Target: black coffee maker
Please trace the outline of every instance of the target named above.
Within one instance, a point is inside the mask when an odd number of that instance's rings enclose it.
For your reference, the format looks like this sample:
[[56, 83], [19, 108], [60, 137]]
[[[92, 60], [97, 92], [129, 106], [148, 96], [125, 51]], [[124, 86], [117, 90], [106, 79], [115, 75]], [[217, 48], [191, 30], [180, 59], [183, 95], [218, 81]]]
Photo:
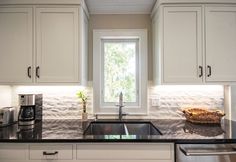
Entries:
[[42, 120], [42, 108], [43, 100], [42, 94], [19, 94], [19, 102], [20, 108], [18, 116], [18, 125], [21, 126], [28, 126], [36, 124], [34, 123]]

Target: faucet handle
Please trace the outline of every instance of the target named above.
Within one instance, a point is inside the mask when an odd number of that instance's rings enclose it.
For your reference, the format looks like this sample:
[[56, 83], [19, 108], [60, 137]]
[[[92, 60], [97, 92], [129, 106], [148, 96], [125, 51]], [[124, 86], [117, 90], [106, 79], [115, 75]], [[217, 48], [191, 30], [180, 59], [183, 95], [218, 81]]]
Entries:
[[117, 104], [114, 106], [121, 107], [125, 107], [125, 105], [121, 105]]
[[122, 113], [122, 116], [128, 116], [130, 114], [128, 113]]
[[95, 118], [95, 121], [98, 120], [98, 114], [94, 114]]

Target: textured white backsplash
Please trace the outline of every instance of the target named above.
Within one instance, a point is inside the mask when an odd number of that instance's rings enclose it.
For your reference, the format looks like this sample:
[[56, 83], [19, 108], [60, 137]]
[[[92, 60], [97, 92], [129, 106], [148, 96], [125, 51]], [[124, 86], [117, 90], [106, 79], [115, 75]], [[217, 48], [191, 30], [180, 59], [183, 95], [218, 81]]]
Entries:
[[[212, 108], [218, 108], [222, 110], [224, 110], [224, 90], [223, 86], [210, 85], [204, 86], [206, 85], [202, 85], [188, 86], [189, 85], [179, 86], [171, 85], [169, 86], [164, 86], [150, 87], [149, 90], [149, 114], [150, 118], [162, 118], [166, 119], [171, 118], [184, 118], [181, 109], [187, 107], [191, 106], [192, 107], [203, 107], [211, 109]], [[152, 106], [152, 100], [154, 100], [158, 101], [158, 106]]]
[[[137, 118], [154, 118], [163, 119], [161, 118], [170, 119], [183, 118], [181, 108], [189, 106], [203, 107], [212, 108], [219, 108], [223, 110], [224, 100], [224, 91], [223, 86], [202, 86], [165, 86], [149, 87], [148, 91], [149, 112], [149, 116], [140, 116]], [[28, 93], [43, 93], [43, 119], [77, 119], [81, 117], [82, 106], [80, 100], [75, 96], [76, 92], [82, 87], [68, 86], [70, 87], [50, 86], [20, 86], [16, 87], [13, 87], [14, 105], [17, 105], [17, 94]], [[89, 96], [87, 107], [90, 117], [93, 117], [92, 104], [92, 88], [87, 88]], [[152, 100], [157, 101], [157, 106], [152, 105]]]
[[[43, 94], [43, 119], [77, 119], [81, 118], [82, 106], [82, 104], [80, 100], [76, 95], [77, 91], [85, 88], [77, 86], [16, 86], [18, 87], [13, 87], [14, 103], [12, 104], [17, 105], [18, 103], [18, 94]], [[91, 88], [86, 88], [86, 92], [87, 90], [89, 97], [88, 95], [87, 112], [92, 115], [92, 108], [91, 110], [92, 105]]]

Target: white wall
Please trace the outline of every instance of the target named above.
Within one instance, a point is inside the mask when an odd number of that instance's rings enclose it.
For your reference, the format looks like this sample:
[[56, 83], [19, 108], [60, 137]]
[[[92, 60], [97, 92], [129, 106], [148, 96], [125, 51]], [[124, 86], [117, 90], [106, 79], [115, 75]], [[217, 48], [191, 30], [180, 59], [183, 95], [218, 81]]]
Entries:
[[11, 101], [12, 97], [12, 91], [10, 86], [0, 86], [0, 108], [3, 107], [13, 106], [12, 105]]

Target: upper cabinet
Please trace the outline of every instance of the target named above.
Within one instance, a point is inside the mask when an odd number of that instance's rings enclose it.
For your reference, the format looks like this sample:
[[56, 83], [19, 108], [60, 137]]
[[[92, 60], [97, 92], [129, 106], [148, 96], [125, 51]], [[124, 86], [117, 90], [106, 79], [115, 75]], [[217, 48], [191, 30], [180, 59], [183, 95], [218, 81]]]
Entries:
[[32, 83], [36, 84], [59, 83], [70, 83], [74, 84], [85, 85], [87, 81], [87, 46], [83, 45], [87, 43], [88, 33], [85, 28], [88, 28], [88, 19], [86, 14], [80, 5], [62, 5], [58, 6], [50, 5], [39, 5], [26, 8], [20, 8], [16, 4], [14, 8], [0, 7], [0, 46], [1, 50], [0, 69], [0, 83], [5, 84], [23, 84]]
[[32, 62], [33, 52], [33, 12], [32, 8], [22, 7], [17, 8], [13, 7], [0, 7], [0, 83], [32, 83], [32, 70], [33, 66]]
[[36, 48], [37, 46], [36, 55], [36, 76], [37, 82], [41, 83], [54, 82], [52, 83], [61, 82], [77, 82], [79, 73], [78, 70], [79, 61], [78, 48], [78, 32], [79, 28], [78, 23], [78, 8], [36, 8]]
[[205, 26], [206, 36], [205, 34], [206, 42], [206, 67], [207, 73], [206, 82], [236, 82], [236, 62], [235, 64], [236, 58], [236, 6], [221, 7], [217, 6], [210, 6], [205, 8]]
[[201, 75], [202, 61], [202, 49], [201, 42], [202, 38], [201, 11], [201, 7], [164, 7], [163, 10], [164, 14], [163, 29], [163, 48], [161, 53], [163, 54], [162, 58], [163, 78], [163, 82], [167, 83], [184, 82], [194, 83], [202, 81], [202, 77], [198, 77]]
[[236, 70], [234, 60], [236, 60], [236, 12], [236, 7], [232, 5], [228, 6], [220, 7], [222, 5], [210, 5], [206, 6], [201, 4], [182, 4], [180, 5], [160, 5], [157, 12], [153, 16], [153, 32], [154, 69], [154, 84], [191, 84], [214, 83], [228, 83], [236, 81]]

